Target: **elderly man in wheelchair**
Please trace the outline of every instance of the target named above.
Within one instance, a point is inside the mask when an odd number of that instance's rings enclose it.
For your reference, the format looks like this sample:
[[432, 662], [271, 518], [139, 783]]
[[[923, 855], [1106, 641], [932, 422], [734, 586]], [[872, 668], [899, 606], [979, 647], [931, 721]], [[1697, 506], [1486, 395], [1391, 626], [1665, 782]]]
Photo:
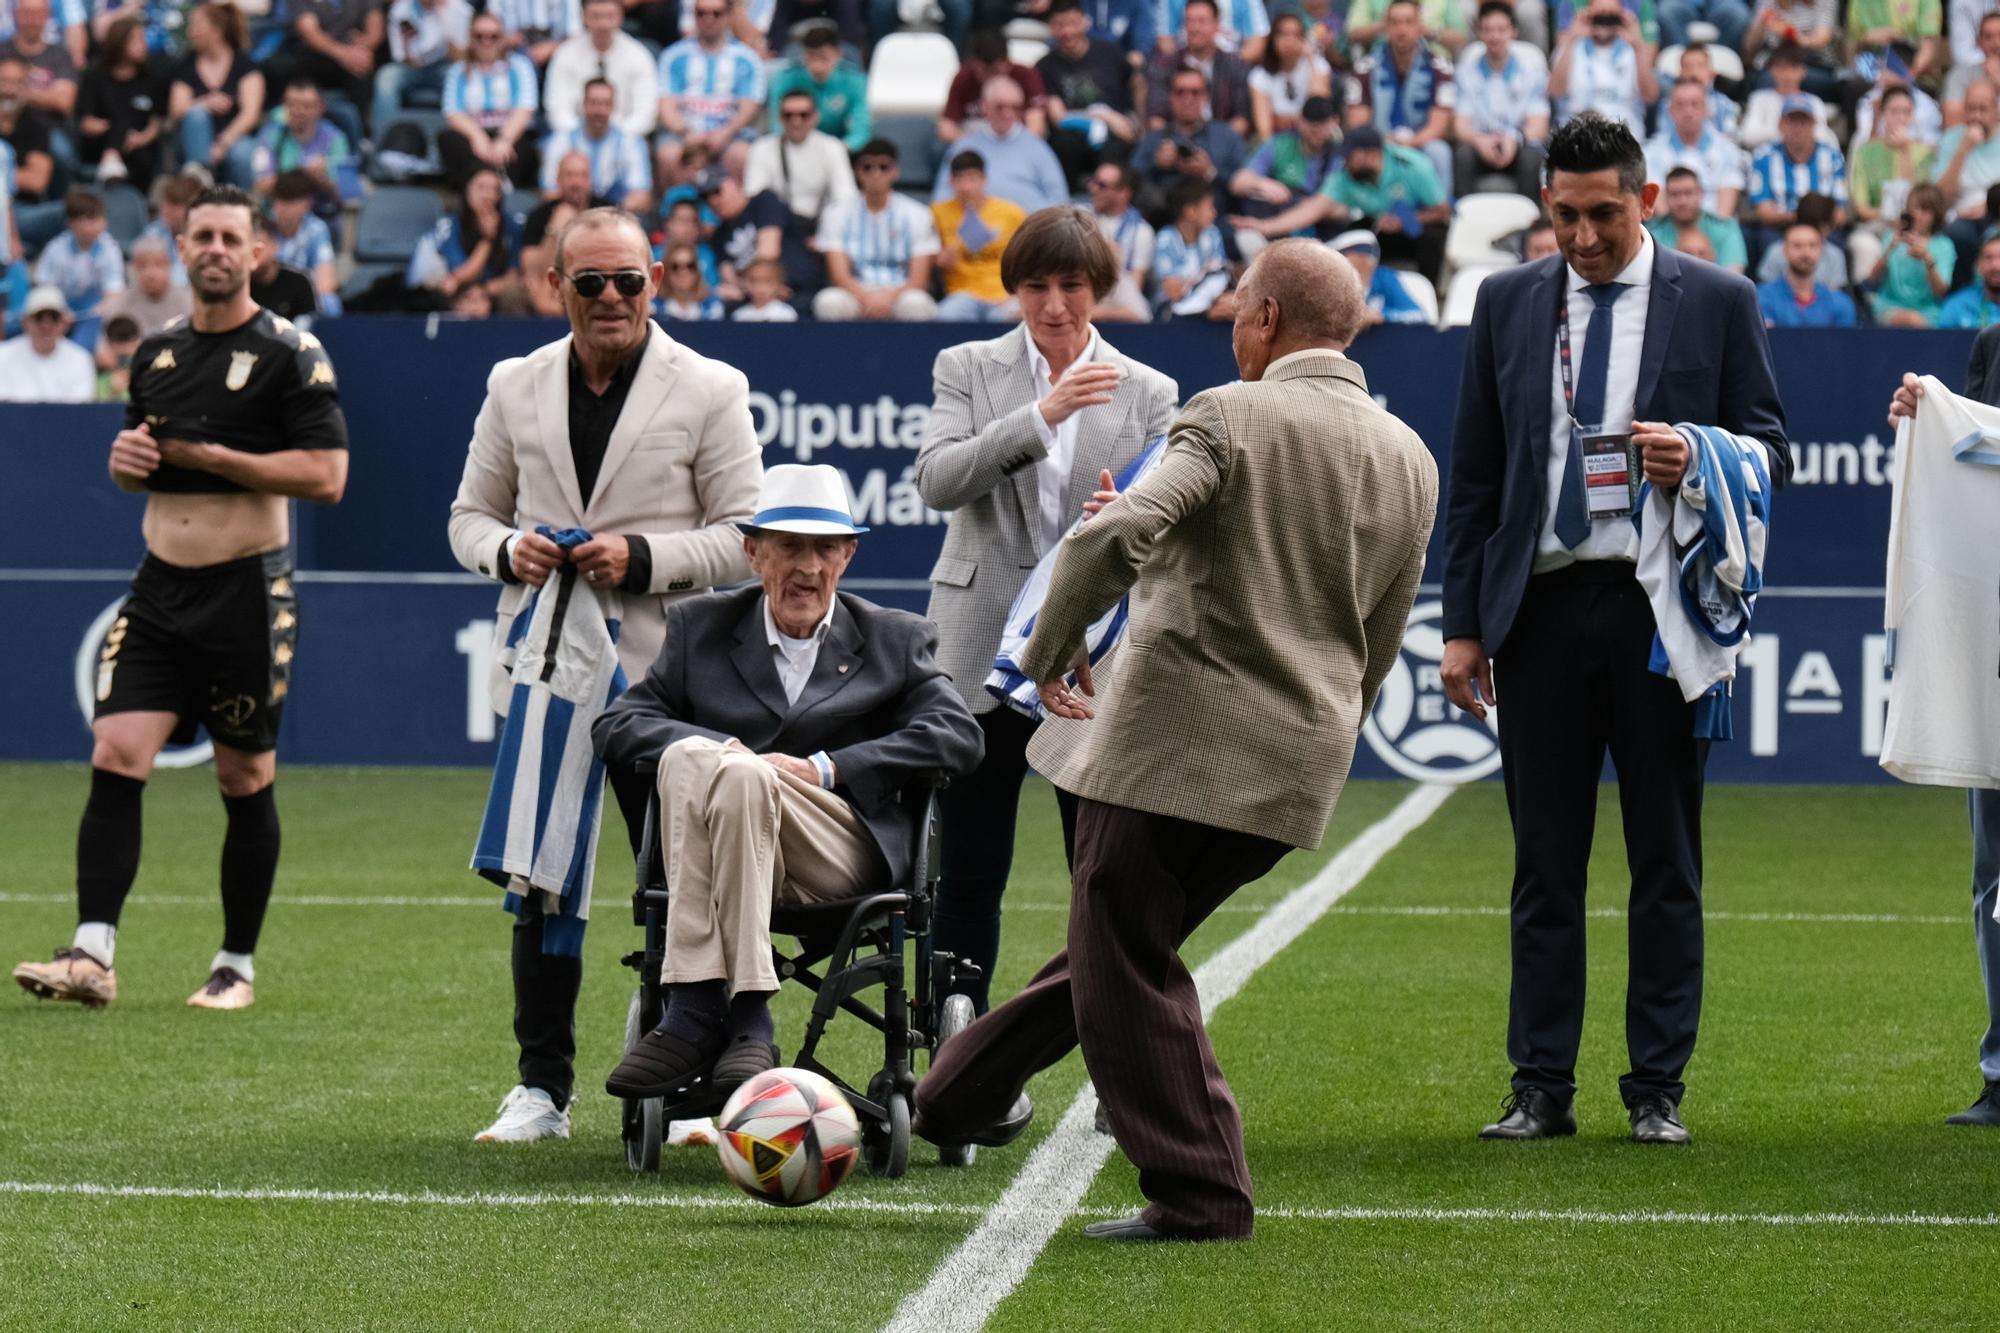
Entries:
[[758, 511], [746, 527], [745, 549], [761, 585], [678, 602], [668, 612], [665, 647], [644, 678], [601, 715], [593, 726], [593, 745], [613, 769], [656, 770], [659, 844], [666, 884], [663, 1014], [606, 1079], [607, 1092], [626, 1099], [663, 1098], [670, 1105], [721, 1097], [778, 1062], [769, 1000], [780, 984], [770, 943], [772, 907], [835, 901], [906, 881], [923, 811], [903, 799], [906, 789], [971, 771], [982, 757], [982, 732], [935, 659], [937, 630], [929, 620], [837, 592], [858, 545], [844, 480], [834, 467], [785, 465], [767, 471]]

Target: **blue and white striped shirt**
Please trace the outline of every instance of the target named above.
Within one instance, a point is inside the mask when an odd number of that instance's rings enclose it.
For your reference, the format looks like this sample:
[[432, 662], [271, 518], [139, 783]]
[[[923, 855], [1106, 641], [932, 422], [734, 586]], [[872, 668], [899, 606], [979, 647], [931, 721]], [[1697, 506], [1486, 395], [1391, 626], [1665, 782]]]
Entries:
[[[1271, 28], [1264, 0], [1218, 0], [1219, 20], [1216, 44], [1226, 51], [1237, 51], [1245, 40], [1265, 36]], [[1156, 32], [1178, 36], [1183, 31], [1185, 0], [1158, 0], [1155, 12]]]
[[332, 265], [336, 262], [335, 251], [328, 226], [322, 219], [308, 212], [296, 233], [287, 238], [273, 229], [271, 233], [279, 263], [312, 275], [320, 264]]
[[902, 194], [892, 194], [882, 212], [870, 212], [864, 196], [857, 195], [828, 209], [821, 219], [816, 239], [822, 252], [840, 252], [848, 257], [856, 282], [868, 289], [899, 287], [908, 280], [913, 259], [939, 253], [940, 245], [931, 210]]
[[0, 274], [13, 262], [11, 212], [16, 184], [16, 158], [12, 146], [4, 140], [0, 140]]
[[[744, 12], [750, 23], [757, 31], [766, 33], [770, 31], [775, 16], [777, 0], [744, 0], [743, 6]], [[680, 8], [680, 31], [684, 37], [692, 37], [695, 33], [694, 3], [690, 0]]]
[[1720, 134], [1705, 121], [1700, 135], [1694, 144], [1684, 143], [1671, 123], [1644, 146], [1649, 179], [1664, 185], [1667, 173], [1684, 165], [1697, 172], [1702, 188], [1702, 208], [1713, 213], [1724, 213], [1717, 198], [1721, 189], [1744, 189], [1746, 182], [1742, 152], [1733, 141]]
[[1490, 67], [1484, 45], [1470, 45], [1461, 56], [1456, 70], [1457, 96], [1456, 110], [1468, 116], [1478, 134], [1519, 134], [1529, 117], [1552, 115], [1547, 93], [1548, 72], [1546, 57], [1529, 42], [1514, 41], [1506, 64], [1497, 72]]
[[1807, 193], [1823, 194], [1844, 207], [1849, 199], [1846, 165], [1839, 149], [1815, 141], [1812, 154], [1805, 163], [1792, 162], [1781, 142], [1768, 145], [1757, 153], [1753, 162], [1750, 185], [1750, 202], [1754, 205], [1768, 202], [1777, 204], [1784, 211], [1795, 211], [1800, 198]]
[[541, 166], [541, 183], [544, 193], [553, 194], [556, 189], [557, 168], [562, 158], [572, 152], [582, 151], [591, 159], [591, 192], [620, 203], [631, 192], [652, 190], [652, 172], [646, 141], [612, 124], [602, 140], [591, 140], [584, 126], [553, 133], [544, 141]]
[[[65, 27], [86, 25], [89, 18], [89, 0], [53, 0], [50, 17], [45, 29], [43, 40], [50, 43], [61, 43]], [[15, 36], [17, 25], [15, 16], [16, 0], [0, 0], [0, 41], [10, 41]]]
[[1640, 98], [1637, 52], [1622, 36], [1605, 46], [1588, 39], [1578, 41], [1572, 50], [1568, 91], [1562, 102], [1562, 116], [1565, 121], [1589, 109], [1626, 124], [1635, 134], [1644, 134], [1645, 110]]
[[539, 96], [536, 71], [530, 59], [520, 51], [507, 54], [503, 61], [481, 67], [470, 61], [456, 62], [448, 69], [442, 95], [442, 109], [446, 115], [466, 114], [485, 129], [497, 128], [516, 109], [538, 110]]
[[508, 34], [541, 33], [558, 40], [582, 30], [579, 0], [488, 0], [487, 10], [497, 16]]
[[1227, 260], [1223, 238], [1218, 226], [1210, 225], [1202, 230], [1193, 242], [1186, 240], [1178, 226], [1164, 226], [1157, 234], [1152, 272], [1156, 284], [1163, 284], [1168, 277], [1184, 279], [1190, 288], [1205, 275], [1226, 268]]
[[725, 126], [735, 117], [741, 100], [763, 101], [765, 83], [762, 64], [750, 49], [732, 37], [718, 51], [710, 52], [694, 39], [684, 39], [667, 48], [659, 58], [659, 85], [664, 96], [677, 98], [689, 134], [707, 133]]
[[102, 233], [88, 250], [79, 249], [72, 232], [66, 229], [57, 234], [42, 250], [34, 270], [34, 283], [56, 286], [61, 290], [73, 314], [80, 318], [91, 314], [105, 295], [124, 290], [126, 285], [123, 258], [118, 246], [108, 233]]

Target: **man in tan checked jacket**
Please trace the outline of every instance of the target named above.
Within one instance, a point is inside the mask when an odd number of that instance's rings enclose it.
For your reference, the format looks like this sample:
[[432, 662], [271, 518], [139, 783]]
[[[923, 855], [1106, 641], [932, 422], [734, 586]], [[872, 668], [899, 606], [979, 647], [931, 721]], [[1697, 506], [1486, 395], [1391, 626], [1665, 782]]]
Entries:
[[[1068, 946], [1024, 990], [951, 1041], [917, 1091], [917, 1130], [936, 1142], [1004, 1143], [1026, 1127], [1017, 1101], [1028, 1078], [1079, 1042], [1121, 1148], [1137, 1167], [1150, 1206], [1136, 1217], [1087, 1225], [1086, 1236], [1124, 1240], [1246, 1238], [1254, 1208], [1238, 1110], [1207, 1039], [1180, 943], [1238, 888], [1263, 876], [1293, 847], [1317, 848], [1334, 810], [1362, 723], [1401, 646], [1437, 505], [1437, 467], [1418, 436], [1370, 398], [1360, 369], [1341, 353], [1364, 319], [1364, 295], [1350, 267], [1321, 245], [1297, 239], [1266, 248], [1243, 279], [1232, 344], [1244, 381], [1199, 394], [1180, 412], [1157, 470], [1066, 539], [1022, 667], [1038, 681], [1051, 718], [1028, 748], [1032, 763], [1080, 801]], [[1126, 636], [1112, 657], [1103, 715], [1093, 716], [1090, 672], [1080, 666], [1084, 629], [1129, 590], [1133, 601]]]

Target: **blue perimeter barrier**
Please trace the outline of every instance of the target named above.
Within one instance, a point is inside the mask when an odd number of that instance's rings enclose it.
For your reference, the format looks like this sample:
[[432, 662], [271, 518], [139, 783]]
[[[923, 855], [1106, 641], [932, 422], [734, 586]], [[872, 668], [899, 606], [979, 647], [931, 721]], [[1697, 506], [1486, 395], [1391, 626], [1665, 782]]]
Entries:
[[[457, 569], [445, 541], [446, 518], [490, 367], [565, 332], [556, 322], [358, 316], [320, 326], [340, 378], [354, 446], [350, 488], [338, 509], [296, 505], [303, 629], [280, 755], [290, 762], [486, 765], [495, 729], [482, 688], [495, 588]], [[1915, 370], [1961, 386], [1971, 334], [1864, 331], [1777, 331], [1772, 339], [1799, 467], [1794, 484], [1777, 497], [1765, 596], [1736, 696], [1737, 740], [1716, 746], [1709, 774], [1723, 782], [1875, 782], [1886, 687], [1881, 634], [1881, 591], [1889, 516], [1887, 401], [1902, 371]], [[121, 418], [116, 407], [0, 406], [0, 618], [13, 640], [0, 758], [81, 759], [88, 754], [87, 709], [97, 646], [140, 556], [140, 498], [118, 493], [105, 476], [106, 450]], [[766, 462], [833, 462], [847, 473], [860, 519], [871, 526], [847, 585], [879, 601], [921, 610], [946, 517], [922, 504], [910, 471], [928, 419], [932, 359], [941, 348], [994, 330], [934, 325], [826, 326], [675, 325], [672, 336], [746, 371]], [[1400, 667], [1387, 682], [1355, 764], [1356, 776], [1466, 780], [1498, 770], [1493, 734], [1445, 704], [1435, 671], [1441, 653], [1435, 584], [1442, 520]], [[1417, 430], [1447, 467], [1463, 333], [1379, 327], [1352, 349], [1377, 397]], [[1103, 330], [1120, 350], [1177, 378], [1184, 397], [1235, 377], [1226, 328], [1183, 324]], [[198, 763], [206, 744], [174, 758]]]

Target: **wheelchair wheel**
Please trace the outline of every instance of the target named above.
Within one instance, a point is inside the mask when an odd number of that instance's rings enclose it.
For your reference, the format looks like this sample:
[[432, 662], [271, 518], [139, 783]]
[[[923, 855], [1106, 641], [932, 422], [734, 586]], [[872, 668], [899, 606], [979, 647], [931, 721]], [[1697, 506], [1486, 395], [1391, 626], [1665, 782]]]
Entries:
[[886, 1074], [879, 1074], [871, 1082], [868, 1098], [884, 1107], [884, 1118], [866, 1118], [862, 1124], [863, 1164], [871, 1175], [894, 1179], [904, 1175], [908, 1167], [911, 1136], [911, 1109], [907, 1094], [889, 1084]]
[[[659, 1171], [666, 1124], [662, 1098], [625, 1099], [622, 1104], [621, 1131], [628, 1168], [634, 1171], [655, 1172]], [[636, 992], [628, 1010], [624, 1049], [628, 1051], [635, 1046], [643, 1031], [643, 990]]]
[[[975, 1015], [971, 997], [961, 994], [952, 994], [945, 997], [941, 1005], [933, 1055], [949, 1040], [971, 1024]], [[977, 1146], [969, 1143], [940, 1147], [940, 1163], [947, 1168], [962, 1168], [971, 1166], [977, 1157]]]

